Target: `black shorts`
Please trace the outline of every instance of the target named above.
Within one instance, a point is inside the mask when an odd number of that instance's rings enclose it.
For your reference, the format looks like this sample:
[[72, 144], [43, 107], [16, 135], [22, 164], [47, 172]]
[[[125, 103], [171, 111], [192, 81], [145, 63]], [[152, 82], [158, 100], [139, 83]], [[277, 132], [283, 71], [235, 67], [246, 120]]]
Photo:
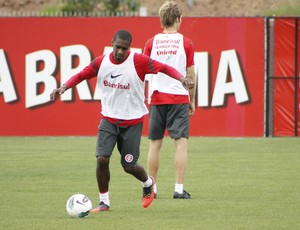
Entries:
[[98, 129], [97, 143], [96, 150], [96, 157], [101, 156], [111, 156], [114, 148], [116, 144], [119, 152], [121, 156], [121, 164], [124, 166], [135, 166], [139, 158], [140, 152], [140, 145], [142, 132], [142, 128], [143, 124], [142, 122], [138, 124], [131, 126], [121, 127], [116, 125], [109, 122], [105, 119], [101, 119]]
[[190, 122], [189, 109], [189, 104], [171, 104], [167, 105], [151, 105], [150, 108], [149, 125], [148, 138], [152, 140], [163, 139], [165, 130], [167, 129], [169, 134], [171, 138], [176, 139], [183, 137], [185, 138], [189, 138], [189, 126]]

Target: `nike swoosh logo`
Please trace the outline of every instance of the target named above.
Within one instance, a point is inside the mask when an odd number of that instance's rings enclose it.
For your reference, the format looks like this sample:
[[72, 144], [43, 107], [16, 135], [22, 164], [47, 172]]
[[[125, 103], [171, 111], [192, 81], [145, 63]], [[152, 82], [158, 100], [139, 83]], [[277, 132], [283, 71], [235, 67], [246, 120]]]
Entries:
[[122, 75], [123, 74], [113, 75], [111, 73], [111, 78], [114, 79], [112, 78], [116, 78]]
[[85, 206], [85, 204], [80, 202], [81, 201], [76, 200], [76, 204], [77, 203], [81, 205]]

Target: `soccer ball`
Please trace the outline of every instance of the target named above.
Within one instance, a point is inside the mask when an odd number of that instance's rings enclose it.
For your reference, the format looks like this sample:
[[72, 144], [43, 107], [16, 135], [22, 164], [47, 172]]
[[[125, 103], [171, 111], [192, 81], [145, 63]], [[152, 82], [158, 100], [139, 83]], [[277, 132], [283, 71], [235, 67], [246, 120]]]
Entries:
[[76, 195], [72, 195], [68, 200], [66, 204], [66, 208], [67, 212], [71, 217], [76, 218], [82, 218], [88, 216], [89, 213], [92, 208], [92, 203], [90, 199], [86, 196], [83, 194], [74, 194]]

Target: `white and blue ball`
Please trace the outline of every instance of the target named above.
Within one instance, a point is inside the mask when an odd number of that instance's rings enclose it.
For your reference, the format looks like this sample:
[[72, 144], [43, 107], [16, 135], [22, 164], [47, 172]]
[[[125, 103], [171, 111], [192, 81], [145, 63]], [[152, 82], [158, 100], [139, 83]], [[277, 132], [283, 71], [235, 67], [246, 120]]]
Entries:
[[72, 195], [68, 200], [66, 204], [66, 208], [68, 215], [74, 218], [82, 218], [88, 216], [92, 207], [92, 203], [90, 199], [86, 196], [83, 194], [74, 194], [76, 195]]

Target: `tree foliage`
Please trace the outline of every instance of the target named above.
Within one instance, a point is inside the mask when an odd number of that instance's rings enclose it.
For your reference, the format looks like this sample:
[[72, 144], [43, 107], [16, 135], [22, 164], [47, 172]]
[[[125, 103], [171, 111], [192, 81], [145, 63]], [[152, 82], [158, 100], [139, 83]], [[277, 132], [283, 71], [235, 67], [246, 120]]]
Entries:
[[93, 12], [97, 5], [97, 4], [101, 2], [101, 0], [63, 0], [64, 3], [61, 10], [67, 12], [71, 13], [88, 12]]
[[122, 11], [137, 11], [140, 5], [140, 0], [64, 0], [63, 2], [63, 6], [61, 7], [61, 11], [67, 12], [73, 14], [79, 13], [83, 13], [99, 11], [104, 11], [108, 12], [115, 13]]

